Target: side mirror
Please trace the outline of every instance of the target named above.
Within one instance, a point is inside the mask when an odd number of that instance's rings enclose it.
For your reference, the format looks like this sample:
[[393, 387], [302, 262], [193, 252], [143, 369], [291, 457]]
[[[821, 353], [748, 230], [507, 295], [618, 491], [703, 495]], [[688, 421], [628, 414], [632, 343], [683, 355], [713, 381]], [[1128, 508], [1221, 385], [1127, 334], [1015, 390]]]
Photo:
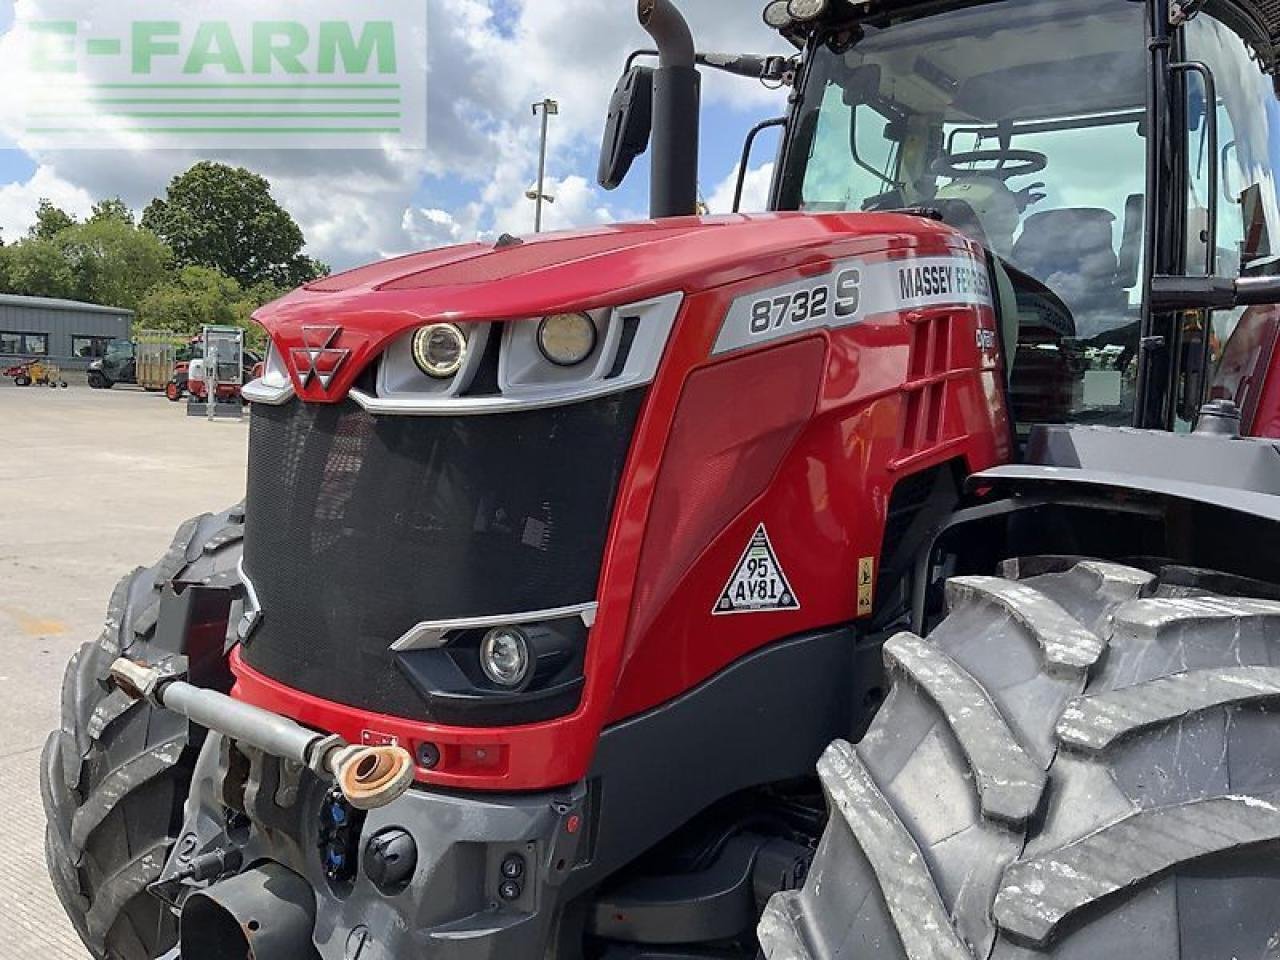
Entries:
[[652, 125], [653, 91], [653, 68], [633, 65], [620, 79], [613, 93], [606, 122], [597, 176], [599, 184], [605, 189], [613, 190], [623, 182], [635, 158], [646, 151], [649, 142]]

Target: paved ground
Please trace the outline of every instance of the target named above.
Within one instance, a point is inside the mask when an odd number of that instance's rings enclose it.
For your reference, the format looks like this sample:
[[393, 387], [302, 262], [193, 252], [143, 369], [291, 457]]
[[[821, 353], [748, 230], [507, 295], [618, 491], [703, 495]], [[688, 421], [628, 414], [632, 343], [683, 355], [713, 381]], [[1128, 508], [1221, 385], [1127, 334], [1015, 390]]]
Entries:
[[39, 752], [48, 731], [56, 725], [58, 692], [65, 663], [80, 642], [97, 636], [111, 587], [130, 569], [155, 562], [167, 547], [177, 525], [191, 515], [228, 506], [243, 497], [247, 430], [246, 424], [187, 419], [182, 406], [129, 387], [97, 392], [76, 384], [69, 389], [16, 388], [7, 380], [0, 381], [0, 652], [0, 796], [5, 803], [0, 825], [0, 916], [6, 918], [0, 938], [0, 958], [85, 959], [88, 955], [67, 923], [47, 881], [42, 852], [43, 821], [38, 784]]

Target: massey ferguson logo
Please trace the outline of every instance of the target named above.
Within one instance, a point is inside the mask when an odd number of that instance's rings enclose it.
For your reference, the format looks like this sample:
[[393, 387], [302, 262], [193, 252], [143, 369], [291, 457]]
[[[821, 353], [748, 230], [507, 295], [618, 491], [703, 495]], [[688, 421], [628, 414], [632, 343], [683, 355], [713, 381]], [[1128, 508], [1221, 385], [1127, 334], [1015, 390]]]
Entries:
[[314, 377], [319, 382], [322, 389], [327, 391], [338, 370], [350, 355], [350, 350], [333, 347], [343, 329], [338, 326], [302, 326], [302, 335], [305, 346], [291, 349], [292, 361], [302, 387], [306, 388]]

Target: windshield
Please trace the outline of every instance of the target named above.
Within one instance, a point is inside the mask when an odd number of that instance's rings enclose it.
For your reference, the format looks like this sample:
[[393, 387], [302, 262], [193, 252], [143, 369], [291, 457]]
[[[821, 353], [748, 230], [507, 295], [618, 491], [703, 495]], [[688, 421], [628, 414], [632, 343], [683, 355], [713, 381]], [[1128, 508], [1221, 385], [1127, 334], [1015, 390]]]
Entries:
[[1010, 391], [1018, 421], [1084, 420], [1124, 424], [1131, 418], [1136, 370], [1146, 153], [1143, 130], [1146, 83], [1143, 6], [1114, 0], [1005, 0], [912, 20], [861, 25], [863, 35], [850, 49], [836, 53], [826, 44], [814, 53], [797, 130], [780, 186], [783, 207], [806, 210], [884, 210], [928, 206], [997, 255], [1006, 354], [1014, 358]]
[[134, 345], [132, 341], [120, 339], [116, 339], [111, 341], [107, 346], [105, 356], [111, 358], [125, 358], [133, 356], [134, 350]]

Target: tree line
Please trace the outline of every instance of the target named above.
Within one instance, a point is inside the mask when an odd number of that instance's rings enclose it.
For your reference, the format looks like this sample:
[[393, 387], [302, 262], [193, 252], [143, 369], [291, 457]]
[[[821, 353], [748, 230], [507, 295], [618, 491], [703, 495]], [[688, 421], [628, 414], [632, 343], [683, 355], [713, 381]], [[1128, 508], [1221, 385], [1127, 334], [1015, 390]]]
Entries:
[[0, 292], [66, 299], [126, 308], [136, 312], [135, 327], [195, 335], [206, 323], [243, 326], [258, 343], [262, 333], [249, 319], [255, 309], [292, 289], [329, 272], [326, 265], [303, 254], [305, 236], [291, 215], [272, 197], [268, 180], [246, 169], [204, 161], [172, 179], [164, 196], [149, 202], [140, 221], [120, 198], [106, 198], [93, 206], [91, 214], [82, 222], [44, 198], [39, 203], [34, 224], [26, 237], [6, 246], [0, 240]]

